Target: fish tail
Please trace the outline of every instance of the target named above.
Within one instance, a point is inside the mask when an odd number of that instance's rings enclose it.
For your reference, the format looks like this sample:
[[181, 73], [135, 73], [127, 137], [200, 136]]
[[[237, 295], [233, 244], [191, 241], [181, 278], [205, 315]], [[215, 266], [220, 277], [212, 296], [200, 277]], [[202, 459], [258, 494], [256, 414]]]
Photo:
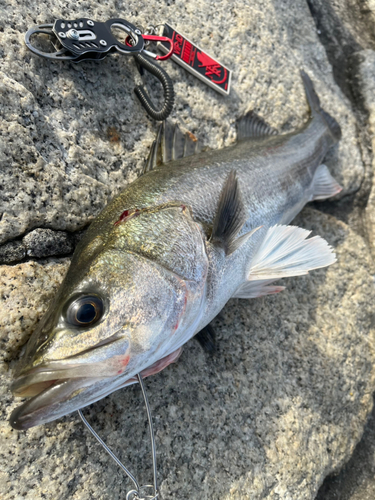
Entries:
[[307, 101], [308, 101], [312, 115], [317, 115], [323, 118], [328, 128], [331, 135], [336, 143], [341, 137], [341, 129], [339, 125], [335, 119], [325, 111], [321, 107], [319, 98], [316, 93], [314, 89], [313, 84], [309, 76], [301, 69], [301, 76], [303, 80]]

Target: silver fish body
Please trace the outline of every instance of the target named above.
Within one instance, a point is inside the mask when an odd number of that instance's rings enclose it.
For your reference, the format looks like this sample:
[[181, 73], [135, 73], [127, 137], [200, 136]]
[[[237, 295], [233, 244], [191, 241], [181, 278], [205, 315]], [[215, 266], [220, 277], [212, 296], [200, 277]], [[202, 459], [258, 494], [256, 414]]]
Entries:
[[[207, 151], [166, 163], [145, 174], [130, 185], [106, 207], [90, 226], [77, 248], [67, 275], [55, 299], [28, 343], [12, 388], [15, 394], [32, 397], [13, 412], [10, 421], [13, 427], [23, 429], [53, 420], [89, 404], [132, 382], [137, 373], [155, 373], [177, 358], [182, 346], [214, 318], [230, 298], [250, 282], [253, 264], [273, 228], [290, 222], [308, 201], [333, 195], [340, 190], [325, 171], [317, 193], [317, 172], [328, 149], [338, 140], [340, 133], [337, 123], [321, 109], [309, 79], [304, 75], [305, 86], [313, 117], [296, 133], [279, 136], [271, 135], [243, 138], [236, 145], [217, 151]], [[241, 243], [228, 252], [215, 237], [215, 222], [221, 209], [221, 220], [235, 216], [231, 204], [244, 216], [241, 228], [236, 232], [229, 222], [227, 231]], [[74, 315], [79, 310], [83, 319], [96, 311], [99, 319], [87, 325], [79, 323]], [[226, 205], [223, 195], [230, 176], [235, 193]], [[268, 285], [273, 280], [263, 270], [264, 278], [254, 282]], [[254, 296], [247, 290], [244, 296]], [[322, 266], [334, 261], [327, 259]]]

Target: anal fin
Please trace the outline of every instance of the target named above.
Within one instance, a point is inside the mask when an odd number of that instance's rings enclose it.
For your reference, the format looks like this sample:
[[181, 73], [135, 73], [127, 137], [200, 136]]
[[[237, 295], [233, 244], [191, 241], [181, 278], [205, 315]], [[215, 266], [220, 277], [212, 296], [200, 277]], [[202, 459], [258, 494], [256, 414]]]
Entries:
[[260, 297], [262, 296], [279, 293], [285, 289], [285, 286], [279, 286], [271, 285], [275, 280], [261, 280], [257, 281], [250, 281], [243, 283], [233, 296], [233, 298], [247, 299]]
[[307, 230], [294, 226], [277, 225], [268, 229], [266, 235], [253, 259], [248, 278], [249, 281], [269, 280], [275, 280], [279, 278], [285, 277], [305, 275], [311, 270], [328, 266], [334, 263], [336, 259], [334, 251], [324, 239], [319, 236], [307, 239], [311, 232]]
[[331, 175], [326, 165], [322, 164], [317, 169], [314, 176], [312, 190], [313, 190], [312, 199], [311, 201], [316, 200], [322, 200], [333, 196], [341, 192], [342, 188], [338, 183]]

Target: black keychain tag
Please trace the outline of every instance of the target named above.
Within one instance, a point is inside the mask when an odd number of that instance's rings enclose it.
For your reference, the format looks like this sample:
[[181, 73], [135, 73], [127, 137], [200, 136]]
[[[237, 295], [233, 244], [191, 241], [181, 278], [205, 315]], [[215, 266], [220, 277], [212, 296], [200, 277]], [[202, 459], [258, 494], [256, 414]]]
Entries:
[[[228, 95], [230, 91], [231, 77], [231, 71], [223, 65], [214, 59], [199, 47], [178, 32], [168, 24], [164, 24], [164, 27], [162, 35], [167, 37], [173, 41], [173, 50], [172, 59], [202, 81], [223, 95]], [[169, 45], [165, 42], [160, 42], [159, 47], [164, 52], [169, 51]]]

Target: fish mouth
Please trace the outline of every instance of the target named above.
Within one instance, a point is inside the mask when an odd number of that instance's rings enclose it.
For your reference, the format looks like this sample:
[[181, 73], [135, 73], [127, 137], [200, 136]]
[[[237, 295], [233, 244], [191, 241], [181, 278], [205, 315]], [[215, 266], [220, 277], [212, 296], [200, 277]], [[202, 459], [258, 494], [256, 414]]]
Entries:
[[104, 397], [115, 389], [112, 389], [113, 381], [120, 381], [120, 388], [126, 377], [126, 368], [129, 362], [129, 343], [123, 339], [118, 339], [96, 349], [90, 349], [82, 353], [60, 361], [53, 361], [21, 372], [11, 385], [11, 390], [15, 396], [30, 398], [14, 410], [10, 417], [10, 424], [14, 429], [25, 430], [36, 425], [52, 421]]
[[84, 390], [84, 386], [93, 384], [98, 381], [94, 379], [77, 379], [69, 379], [52, 381], [49, 387], [43, 389], [43, 384], [38, 384], [41, 392], [36, 395], [19, 406], [12, 412], [9, 421], [10, 425], [15, 429], [20, 430], [26, 430], [34, 426], [54, 420], [67, 413], [66, 409], [61, 408], [66, 406], [66, 402], [75, 394], [76, 396]]

